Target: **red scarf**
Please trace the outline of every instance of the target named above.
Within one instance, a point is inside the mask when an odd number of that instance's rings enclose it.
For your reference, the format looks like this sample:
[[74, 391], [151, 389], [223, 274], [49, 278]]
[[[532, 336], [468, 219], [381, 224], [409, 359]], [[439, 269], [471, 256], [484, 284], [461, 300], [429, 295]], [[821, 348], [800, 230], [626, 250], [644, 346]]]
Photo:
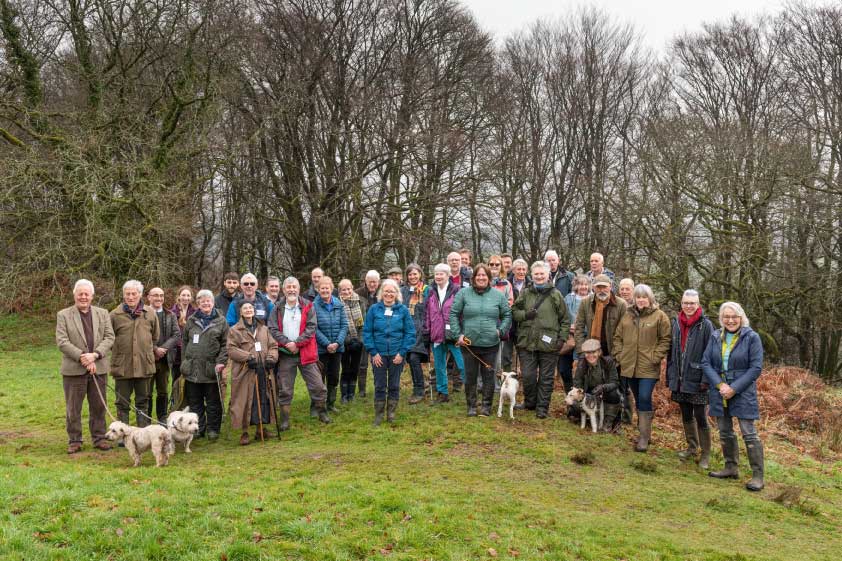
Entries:
[[682, 312], [679, 313], [678, 318], [681, 339], [680, 343], [682, 352], [685, 350], [687, 338], [691, 327], [701, 319], [703, 312], [702, 308], [700, 306], [693, 315], [689, 318]]

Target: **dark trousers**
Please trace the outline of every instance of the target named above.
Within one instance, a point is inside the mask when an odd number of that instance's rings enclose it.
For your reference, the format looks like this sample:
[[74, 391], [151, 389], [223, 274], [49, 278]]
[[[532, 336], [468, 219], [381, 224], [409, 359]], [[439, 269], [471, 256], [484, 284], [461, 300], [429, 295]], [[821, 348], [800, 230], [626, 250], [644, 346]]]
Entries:
[[349, 399], [353, 398], [357, 384], [362, 356], [364, 352], [364, 348], [361, 344], [356, 346], [346, 345], [345, 352], [342, 353], [341, 364], [340, 385], [342, 397]]
[[220, 400], [219, 388], [217, 383], [195, 383], [188, 380], [185, 383], [185, 391], [190, 410], [198, 415], [199, 419], [199, 435], [203, 436], [206, 431], [219, 433], [221, 428], [222, 414], [222, 404]]
[[507, 340], [502, 342], [501, 367], [504, 372], [512, 371], [514, 353], [514, 341], [511, 337]]
[[181, 363], [177, 364], [174, 363], [171, 368], [171, 376], [172, 382], [175, 382], [180, 376], [181, 375], [180, 370], [180, 364]]
[[400, 383], [400, 379], [404, 366], [404, 361], [397, 365], [393, 363], [394, 356], [386, 356], [380, 355], [384, 366], [376, 367], [372, 361], [372, 366], [375, 389], [375, 401], [384, 401], [387, 399], [396, 401], [399, 399]]
[[[633, 421], [633, 413], [632, 409], [633, 403], [633, 395], [629, 383], [629, 378], [627, 378], [620, 376], [620, 391], [623, 397], [622, 423], [630, 424]], [[618, 375], [619, 373], [619, 366], [618, 368]]]
[[572, 389], [573, 371], [573, 364], [574, 358], [572, 352], [565, 355], [558, 355], [557, 365], [559, 374], [563, 382], [565, 393], [570, 391]]
[[156, 372], [150, 380], [150, 386], [149, 391], [150, 397], [147, 409], [147, 413], [151, 418], [153, 407], [153, 401], [151, 397], [154, 388], [155, 398], [154, 402], [157, 418], [160, 422], [165, 422], [168, 412], [168, 401], [169, 367], [167, 358], [166, 356], [161, 359], [156, 361]]
[[698, 428], [703, 429], [708, 428], [707, 416], [706, 414], [707, 404], [696, 404], [681, 402], [679, 404], [681, 411], [683, 423], [688, 423], [695, 419]]
[[[472, 346], [466, 347], [462, 355], [465, 366], [465, 386], [466, 402], [469, 407], [476, 406], [478, 378], [482, 380], [482, 405], [490, 408], [493, 402], [494, 390], [494, 370], [499, 344], [489, 347], [480, 347]], [[481, 359], [485, 364], [480, 363]]]
[[66, 406], [66, 427], [69, 443], [82, 443], [82, 435], [81, 411], [83, 402], [87, 397], [89, 412], [89, 430], [93, 444], [105, 439], [106, 426], [105, 417], [105, 406], [103, 400], [107, 394], [107, 374], [94, 375], [86, 374], [78, 376], [62, 376]]
[[634, 396], [636, 406], [638, 412], [649, 412], [653, 411], [652, 394], [659, 379], [635, 378], [628, 378], [630, 387]]
[[413, 396], [424, 396], [424, 375], [422, 365], [422, 361], [427, 357], [424, 354], [415, 352], [409, 352], [406, 357], [410, 368], [410, 372], [413, 386]]
[[558, 361], [558, 353], [522, 350], [518, 350], [521, 363], [521, 372], [523, 377], [524, 407], [530, 410], [538, 410], [546, 412], [549, 410], [554, 383], [555, 371]]
[[335, 387], [339, 384], [339, 379], [342, 355], [342, 353], [331, 353], [319, 354], [319, 360], [322, 364], [322, 380], [328, 388]]
[[117, 418], [123, 422], [129, 425], [129, 415], [131, 408], [131, 397], [134, 392], [134, 406], [136, 413], [136, 426], [141, 428], [149, 425], [150, 421], [147, 416], [143, 414], [148, 410], [149, 392], [150, 377], [144, 378], [116, 378], [115, 383]]
[[364, 395], [366, 391], [366, 386], [370, 357], [364, 346], [361, 350], [361, 355], [357, 380], [359, 394]]

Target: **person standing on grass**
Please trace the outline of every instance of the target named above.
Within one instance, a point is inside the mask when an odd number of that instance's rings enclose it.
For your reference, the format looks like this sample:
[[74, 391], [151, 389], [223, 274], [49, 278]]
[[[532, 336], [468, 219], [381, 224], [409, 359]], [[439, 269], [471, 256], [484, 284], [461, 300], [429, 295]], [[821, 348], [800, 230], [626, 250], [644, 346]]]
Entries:
[[367, 301], [363, 299], [354, 291], [353, 284], [350, 279], [342, 279], [339, 284], [339, 295], [344, 307], [348, 324], [348, 333], [344, 345], [344, 351], [342, 355], [342, 368], [340, 376], [340, 391], [342, 403], [349, 403], [354, 400], [355, 391], [360, 370], [360, 364], [364, 350], [362, 342], [362, 332], [367, 306]]
[[685, 460], [695, 457], [698, 450], [702, 451], [699, 464], [702, 469], [708, 469], [711, 449], [711, 437], [706, 411], [709, 400], [708, 388], [702, 369], [702, 359], [713, 330], [713, 325], [705, 316], [699, 302], [699, 293], [691, 289], [684, 292], [681, 301], [681, 311], [672, 323], [672, 334], [670, 351], [667, 357], [667, 382], [671, 392], [671, 399], [680, 405], [687, 448], [678, 454], [680, 459]]
[[[179, 288], [176, 294], [176, 301], [170, 310], [176, 318], [179, 332], [182, 332], [185, 328], [187, 319], [195, 313], [196, 309], [193, 304], [193, 291], [191, 287], [184, 285]], [[182, 341], [180, 336], [179, 338], [171, 369], [173, 384], [180, 376], [180, 372], [182, 349]]]
[[215, 297], [215, 306], [220, 312], [223, 317], [226, 317], [230, 305], [239, 294], [240, 282], [240, 276], [235, 272], [229, 272], [224, 275], [223, 286], [223, 290]]
[[335, 402], [340, 373], [341, 363], [345, 340], [348, 332], [348, 324], [344, 306], [339, 298], [333, 295], [334, 285], [331, 277], [322, 276], [317, 287], [318, 295], [313, 302], [316, 318], [316, 337], [319, 360], [322, 370], [322, 380], [326, 383], [327, 391], [326, 405], [328, 412], [336, 412]]
[[469, 417], [477, 416], [477, 378], [482, 377], [482, 402], [479, 412], [480, 416], [489, 417], [494, 393], [494, 365], [502, 336], [511, 326], [512, 313], [505, 296], [491, 286], [492, 271], [486, 264], [481, 263], [473, 271], [472, 286], [460, 290], [456, 295], [450, 311], [449, 323], [456, 338], [456, 345], [465, 349], [463, 356], [465, 363], [465, 386], [467, 413]]
[[[531, 286], [531, 280], [528, 275], [529, 264], [523, 259], [519, 258], [512, 261], [511, 270], [508, 275], [508, 280], [512, 287], [512, 293], [515, 301], [525, 289]], [[516, 353], [515, 345], [517, 338], [517, 322], [513, 321], [507, 338], [501, 344], [502, 349], [501, 356], [501, 367], [503, 371], [512, 371], [514, 365], [515, 351]]]
[[146, 413], [148, 406], [151, 377], [156, 373], [155, 347], [160, 335], [160, 328], [156, 314], [151, 308], [142, 304], [143, 286], [138, 280], [129, 280], [122, 287], [123, 303], [109, 313], [115, 337], [110, 367], [111, 373], [115, 381], [117, 417], [128, 425], [132, 394], [134, 394], [134, 408], [136, 412], [137, 426], [142, 428], [150, 425], [150, 420]]
[[627, 379], [633, 393], [638, 415], [639, 436], [634, 451], [643, 452], [647, 451], [651, 437], [652, 425], [654, 414], [652, 395], [660, 375], [661, 363], [668, 353], [671, 339], [671, 328], [669, 318], [658, 306], [654, 293], [648, 285], [638, 284], [634, 291], [635, 305], [624, 314], [614, 333], [613, 354], [620, 365], [620, 375]]
[[183, 356], [181, 373], [185, 380], [185, 392], [190, 410], [199, 416], [199, 437], [207, 436], [208, 440], [216, 440], [220, 433], [223, 411], [221, 376], [228, 360], [227, 349], [227, 341], [229, 328], [225, 318], [218, 309], [214, 307], [214, 297], [210, 290], [200, 290], [196, 297], [198, 309], [188, 320], [182, 335]]
[[181, 333], [175, 315], [164, 307], [164, 290], [159, 287], [153, 287], [148, 294], [149, 305], [157, 317], [159, 328], [159, 336], [154, 348], [155, 362], [155, 374], [150, 380], [150, 398], [146, 412], [151, 418], [153, 406], [151, 396], [153, 388], [155, 389], [155, 407], [158, 423], [165, 423], [168, 413], [168, 396], [169, 374], [181, 340]]
[[[377, 302], [377, 297], [380, 285], [381, 279], [379, 272], [375, 270], [369, 270], [364, 277], [364, 284], [356, 292], [365, 306], [364, 313]], [[357, 379], [358, 389], [358, 394], [361, 399], [366, 397], [367, 376], [369, 365], [369, 357], [367, 352], [363, 346], [361, 354], [359, 370]], [[361, 337], [362, 331], [359, 331]]]
[[514, 322], [518, 322], [518, 336], [517, 347], [521, 363], [524, 395], [524, 403], [520, 409], [535, 410], [537, 419], [548, 418], [555, 377], [555, 372], [560, 350], [567, 338], [570, 327], [567, 308], [562, 295], [549, 280], [550, 266], [542, 261], [536, 261], [531, 267], [533, 285], [521, 292], [511, 311]]
[[66, 412], [66, 429], [68, 436], [67, 454], [75, 454], [82, 449], [82, 435], [81, 412], [83, 402], [87, 397], [89, 412], [89, 431], [94, 447], [101, 450], [110, 450], [111, 446], [105, 436], [106, 428], [105, 415], [106, 407], [104, 401], [107, 390], [108, 354], [114, 342], [115, 337], [108, 311], [92, 305], [94, 286], [88, 279], [79, 279], [73, 287], [74, 305], [61, 310], [57, 314], [55, 339], [62, 356], [60, 371], [63, 382]]
[[434, 267], [434, 284], [431, 288], [426, 304], [425, 318], [423, 330], [423, 338], [432, 348], [436, 381], [437, 403], [445, 403], [450, 401], [448, 390], [447, 361], [448, 351], [451, 354], [459, 374], [460, 379], [464, 379], [464, 365], [461, 350], [454, 344], [455, 338], [454, 332], [450, 323], [450, 311], [455, 296], [460, 289], [449, 277], [451, 270], [450, 266], [444, 263], [440, 263]]
[[394, 280], [386, 279], [381, 284], [378, 302], [368, 309], [363, 329], [363, 341], [371, 359], [375, 388], [375, 411], [374, 426], [381, 425], [385, 411], [387, 423], [394, 421], [399, 399], [400, 379], [404, 366], [404, 359], [415, 343], [415, 325], [407, 307], [402, 304], [400, 288]]
[[431, 289], [423, 281], [423, 273], [419, 265], [412, 263], [407, 267], [406, 272], [407, 283], [401, 287], [402, 299], [414, 321], [416, 337], [415, 343], [408, 353], [407, 359], [410, 369], [413, 387], [413, 393], [407, 403], [416, 404], [424, 400], [424, 375], [422, 363], [429, 363], [429, 346], [424, 339], [424, 329], [427, 299]]
[[[249, 303], [244, 303], [240, 309], [240, 319], [236, 325], [229, 330], [227, 340], [227, 353], [233, 365], [231, 384], [230, 412], [232, 425], [235, 430], [241, 430], [239, 445], [249, 445], [249, 426], [256, 426], [255, 440], [270, 438], [268, 427], [275, 421], [272, 403], [275, 398], [270, 391], [267, 376], [271, 375], [278, 358], [277, 342], [273, 339], [266, 326], [256, 321], [254, 307]], [[259, 432], [262, 424], [263, 433]]]
[[744, 486], [750, 491], [760, 491], [764, 486], [764, 458], [763, 447], [754, 423], [760, 418], [756, 382], [762, 371], [764, 352], [760, 336], [750, 328], [749, 321], [741, 305], [735, 302], [726, 302], [719, 306], [719, 320], [722, 328], [712, 334], [704, 354], [702, 368], [709, 386], [710, 414], [717, 422], [725, 465], [724, 469], [708, 473], [713, 478], [739, 478], [738, 465], [739, 445], [733, 429], [733, 418], [737, 419], [744, 442], [753, 477]]

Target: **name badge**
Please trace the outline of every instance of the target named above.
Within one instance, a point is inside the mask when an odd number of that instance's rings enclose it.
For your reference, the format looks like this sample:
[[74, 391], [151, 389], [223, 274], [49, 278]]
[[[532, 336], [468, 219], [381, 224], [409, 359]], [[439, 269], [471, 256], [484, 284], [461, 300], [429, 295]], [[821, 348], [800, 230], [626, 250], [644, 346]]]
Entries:
[[261, 352], [262, 350], [262, 346], [260, 342], [258, 341], [259, 342], [255, 342], [254, 350], [257, 352]]
[[195, 344], [199, 344], [200, 334], [194, 334], [193, 337], [192, 343]]
[[542, 337], [542, 341], [549, 344], [550, 343], [552, 342], [552, 338], [551, 337], [547, 335], [543, 335]]
[[384, 315], [387, 316], [391, 316], [393, 315], [393, 311], [391, 309], [387, 309], [384, 311]]
[[261, 309], [255, 311], [255, 315], [262, 318], [263, 317], [265, 316], [265, 310]]
[[445, 326], [445, 330], [451, 330], [451, 328], [450, 324], [446, 324]]
[[465, 280], [462, 284], [462, 287], [465, 288], [470, 287], [470, 283], [466, 281]]
[[415, 291], [415, 287], [410, 287], [409, 290], [409, 292], [413, 292]]
[[433, 344], [433, 348], [437, 348], [442, 343], [434, 342]]

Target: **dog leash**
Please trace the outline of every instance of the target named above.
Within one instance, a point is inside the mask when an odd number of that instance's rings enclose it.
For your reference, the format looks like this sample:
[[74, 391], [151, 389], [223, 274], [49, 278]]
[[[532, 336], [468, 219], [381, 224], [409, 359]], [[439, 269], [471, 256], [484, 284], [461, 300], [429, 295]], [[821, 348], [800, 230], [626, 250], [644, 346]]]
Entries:
[[[105, 385], [107, 389], [111, 389], [115, 394], [118, 399], [123, 399], [136, 414], [136, 415], [140, 415], [154, 423], [167, 428], [167, 425], [151, 417], [144, 412], [133, 406], [130, 401], [118, 393], [114, 387], [109, 384], [106, 377]], [[95, 380], [95, 386], [103, 406], [106, 412], [112, 421], [113, 422], [118, 421], [108, 408], [107, 402], [100, 389], [98, 384]], [[107, 373], [102, 375], [107, 377]], [[96, 376], [96, 374], [92, 374], [91, 375]]]
[[463, 340], [465, 345], [464, 348], [480, 363], [487, 369], [493, 368], [487, 363], [475, 354], [470, 348], [472, 344], [471, 340], [467, 337], [463, 336]]

